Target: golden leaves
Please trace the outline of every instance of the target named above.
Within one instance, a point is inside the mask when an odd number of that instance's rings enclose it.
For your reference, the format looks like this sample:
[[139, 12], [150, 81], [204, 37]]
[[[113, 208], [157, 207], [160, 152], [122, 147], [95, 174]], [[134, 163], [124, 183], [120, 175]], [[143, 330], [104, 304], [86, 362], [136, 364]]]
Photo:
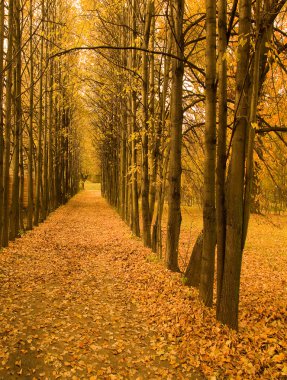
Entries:
[[[0, 343], [0, 377], [10, 371], [16, 376], [29, 376], [36, 379], [169, 379], [189, 379], [194, 370], [210, 379], [232, 378], [237, 379], [279, 378], [287, 374], [286, 305], [282, 301], [286, 299], [286, 291], [281, 282], [286, 264], [286, 238], [281, 236], [287, 224], [277, 231], [263, 219], [251, 219], [250, 238], [244, 258], [240, 323], [241, 328], [238, 334], [215, 322], [214, 310], [205, 308], [198, 300], [197, 291], [183, 286], [180, 275], [168, 272], [159, 260], [152, 259], [150, 250], [143, 248], [141, 241], [130, 236], [130, 230], [94, 191], [87, 191], [76, 196], [65, 206], [56, 211], [46, 222], [2, 252], [0, 266], [3, 270], [0, 332], [3, 339]], [[200, 226], [198, 214], [190, 215], [197, 230]], [[268, 253], [259, 249], [264, 243], [267, 235], [269, 239]], [[189, 234], [183, 233], [183, 239], [189, 239]], [[282, 246], [282, 250], [278, 251], [278, 240]], [[276, 266], [276, 278], [272, 275]], [[184, 220], [183, 227], [189, 224]]]

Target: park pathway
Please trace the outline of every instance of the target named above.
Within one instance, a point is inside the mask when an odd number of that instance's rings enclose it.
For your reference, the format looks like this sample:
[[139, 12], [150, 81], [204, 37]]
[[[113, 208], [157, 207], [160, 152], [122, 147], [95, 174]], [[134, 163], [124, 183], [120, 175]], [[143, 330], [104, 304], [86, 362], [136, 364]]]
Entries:
[[[161, 267], [156, 270], [160, 277], [148, 274], [149, 268], [160, 265], [150, 262], [151, 252], [143, 247], [141, 242], [132, 236], [129, 229], [112, 208], [102, 199], [98, 191], [84, 191], [54, 212], [46, 221], [33, 231], [29, 232], [0, 253], [0, 379], [90, 379], [198, 379], [187, 359], [180, 356], [177, 343], [176, 321], [168, 320], [162, 301], [172, 309], [172, 300], [166, 301], [169, 289], [163, 291], [163, 301], [156, 288], [162, 281], [161, 276], [173, 276]], [[145, 308], [145, 300], [149, 301], [149, 307]], [[163, 325], [169, 323], [170, 327], [162, 329]], [[163, 331], [170, 330], [170, 335]]]

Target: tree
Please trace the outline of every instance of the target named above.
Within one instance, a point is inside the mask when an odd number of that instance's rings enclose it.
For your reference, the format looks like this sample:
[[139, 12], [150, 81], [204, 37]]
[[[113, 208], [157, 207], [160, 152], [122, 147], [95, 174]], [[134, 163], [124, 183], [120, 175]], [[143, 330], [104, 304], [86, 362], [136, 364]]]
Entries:
[[[149, 165], [148, 161], [149, 151], [149, 125], [151, 121], [149, 118], [148, 96], [149, 86], [149, 67], [148, 56], [146, 52], [143, 52], [142, 57], [142, 92], [143, 114], [142, 150], [142, 187], [141, 194], [142, 202], [143, 236], [143, 241], [145, 245], [149, 247], [151, 244], [150, 211], [149, 198], [149, 192], [150, 188], [149, 181]], [[148, 49], [150, 37], [151, 22], [154, 11], [154, 1], [148, 1], [145, 17], [143, 41], [143, 48]]]
[[9, 171], [10, 167], [10, 149], [12, 122], [12, 83], [13, 67], [12, 63], [13, 55], [13, 41], [14, 37], [13, 16], [13, 0], [9, 0], [9, 5], [8, 27], [7, 50], [7, 68], [6, 91], [6, 109], [5, 132], [4, 162], [4, 197], [3, 220], [2, 245], [4, 247], [8, 246], [9, 236], [9, 228], [10, 224], [9, 222], [10, 200], [10, 175]]
[[[72, 111], [76, 106], [71, 107], [73, 95], [70, 84], [62, 81], [58, 73], [70, 70], [63, 59], [61, 63], [47, 60], [53, 46], [64, 40], [65, 33], [59, 33], [59, 29], [66, 30], [67, 24], [61, 23], [60, 14], [65, 14], [59, 10], [68, 5], [63, 1], [56, 3], [52, 0], [47, 7], [43, 1], [31, 0], [23, 4], [18, 1], [1, 2], [0, 49], [0, 99], [0, 123], [0, 218], [1, 246], [7, 246], [9, 241], [21, 235], [21, 231], [31, 228], [46, 218], [51, 209], [63, 202], [78, 191], [79, 175], [79, 157], [77, 153], [79, 147], [75, 142], [77, 134]], [[55, 128], [54, 107], [54, 100], [56, 96], [64, 101], [59, 102], [59, 112], [65, 118], [57, 118], [58, 124]], [[56, 195], [55, 179], [57, 170], [59, 170], [58, 184], [61, 189], [61, 197], [58, 198], [59, 204], [55, 203]], [[60, 152], [56, 146], [56, 130], [64, 130]], [[61, 160], [64, 155], [64, 161], [61, 167], [53, 164]], [[8, 15], [3, 11], [7, 5]], [[60, 71], [53, 71], [56, 66]], [[36, 183], [36, 198], [34, 196]]]
[[206, 7], [206, 87], [205, 91], [206, 95], [205, 104], [206, 115], [205, 124], [205, 154], [204, 177], [204, 193], [203, 216], [203, 246], [201, 270], [200, 288], [200, 295], [204, 302], [208, 306], [212, 306], [213, 300], [214, 263], [216, 239], [215, 195], [216, 141], [216, 3], [212, 0], [206, 0]]
[[[268, 101], [262, 99], [268, 96], [264, 83], [272, 78], [274, 85], [274, 73], [271, 67], [277, 63], [284, 72], [280, 54], [286, 50], [286, 37], [278, 20], [274, 29], [274, 21], [286, 2], [235, 0], [231, 3], [224, 0], [206, 1], [206, 15], [201, 4], [187, 2], [185, 10], [183, 1], [172, 1], [168, 3], [157, 2], [122, 1], [116, 5], [109, 1], [103, 3], [96, 9], [87, 11], [86, 18], [98, 29], [93, 31], [93, 41], [86, 36], [89, 46], [76, 46], [57, 53], [54, 58], [88, 50], [90, 66], [98, 68], [83, 74], [88, 106], [92, 116], [97, 152], [101, 159], [103, 179], [102, 188], [103, 194], [129, 224], [134, 234], [139, 236], [141, 220], [143, 242], [161, 257], [164, 207], [167, 200], [166, 266], [173, 271], [179, 271], [179, 248], [181, 221], [181, 206], [184, 201], [203, 204], [204, 229], [198, 236], [186, 271], [187, 283], [199, 288], [201, 297], [206, 305], [212, 306], [215, 271], [215, 246], [217, 241], [217, 319], [237, 330], [238, 324], [238, 306], [242, 255], [248, 227], [252, 186], [254, 149], [270, 174], [270, 167], [262, 153], [262, 137], [266, 130], [277, 133], [276, 144], [287, 145], [281, 134], [285, 129], [281, 117], [276, 119], [278, 126], [273, 127], [266, 110]], [[273, 109], [278, 108], [278, 97], [275, 89]], [[276, 184], [282, 198], [284, 185]], [[284, 90], [276, 74], [279, 92]], [[96, 39], [101, 39], [102, 44], [94, 45]], [[114, 11], [106, 14], [106, 6]], [[218, 39], [216, 35], [216, 21], [218, 25]], [[185, 192], [181, 199], [182, 184]], [[218, 47], [218, 55], [216, 60], [216, 43]]]
[[5, 4], [4, 0], [0, 1], [0, 246], [2, 241], [3, 221], [2, 217], [4, 206], [4, 182], [3, 184], [4, 164], [3, 160], [4, 158], [4, 71], [3, 73], [4, 65], [4, 35], [5, 27], [4, 23], [5, 11]]
[[173, 271], [179, 271], [178, 260], [178, 250], [180, 230], [181, 220], [180, 199], [181, 173], [182, 124], [183, 118], [182, 97], [184, 69], [183, 59], [184, 53], [183, 25], [184, 5], [184, 0], [175, 0], [171, 2], [171, 10], [173, 31], [172, 35], [173, 41], [173, 54], [182, 59], [177, 59], [173, 58], [172, 67], [171, 103], [170, 116], [171, 131], [170, 134], [170, 157], [168, 181], [169, 188], [168, 201], [167, 243], [166, 258], [166, 262], [167, 268]]

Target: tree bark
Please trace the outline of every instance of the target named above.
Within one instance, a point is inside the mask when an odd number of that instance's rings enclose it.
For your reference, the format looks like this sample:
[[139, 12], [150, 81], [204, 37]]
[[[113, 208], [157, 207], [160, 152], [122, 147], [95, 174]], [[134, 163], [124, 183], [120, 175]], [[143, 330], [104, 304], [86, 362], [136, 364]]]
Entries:
[[[168, 182], [169, 183], [168, 198], [168, 212], [167, 235], [166, 264], [167, 268], [173, 271], [179, 271], [178, 260], [178, 254], [181, 218], [180, 198], [181, 196], [181, 174], [182, 170], [181, 165], [182, 131], [183, 113], [182, 100], [184, 65], [182, 60], [173, 59], [172, 70], [171, 108], [171, 124], [170, 147], [170, 158]], [[174, 52], [178, 57], [183, 58], [184, 52], [183, 24], [184, 6], [184, 0], [173, 0], [171, 3], [174, 27], [172, 35], [173, 37], [173, 48]]]
[[252, 71], [252, 82], [250, 98], [250, 109], [249, 114], [248, 135], [247, 152], [246, 165], [245, 185], [244, 200], [244, 216], [243, 225], [242, 248], [243, 249], [245, 244], [250, 216], [253, 173], [253, 161], [254, 149], [255, 131], [257, 127], [257, 109], [259, 96], [262, 83], [261, 79], [263, 78], [264, 67], [263, 63], [265, 54], [266, 56], [267, 54], [272, 36], [273, 24], [274, 20], [272, 16], [270, 23], [264, 23], [261, 14], [264, 10], [264, 14], [273, 14], [272, 9], [269, 2], [264, 2], [264, 7], [262, 10], [262, 0], [257, 0], [256, 7], [256, 26], [257, 28], [256, 33], [255, 48]]
[[20, 180], [19, 176], [20, 162], [20, 141], [22, 133], [22, 117], [21, 94], [21, 57], [22, 53], [21, 48], [21, 32], [20, 17], [21, 11], [20, 0], [15, 0], [15, 46], [16, 62], [15, 67], [14, 98], [15, 119], [14, 140], [14, 151], [13, 158], [14, 162], [13, 175], [12, 200], [11, 204], [10, 227], [10, 240], [14, 240], [19, 235], [20, 223]]
[[226, 57], [227, 51], [227, 4], [226, 0], [219, 0], [218, 5], [218, 33], [219, 37], [218, 42], [218, 127], [217, 150], [216, 186], [216, 215], [217, 237], [217, 314], [222, 286], [222, 281], [224, 269], [225, 248], [226, 228], [225, 193], [226, 163], [226, 144], [227, 122], [227, 61]]
[[[161, 92], [159, 108], [160, 108], [158, 124], [157, 124], [153, 155], [153, 166], [152, 182], [154, 182], [154, 187], [151, 191], [151, 211], [153, 210], [155, 201], [154, 202], [152, 197], [157, 196], [157, 207], [155, 211], [155, 219], [152, 229], [152, 250], [162, 257], [162, 233], [161, 229], [165, 187], [170, 152], [169, 148], [165, 158], [164, 150], [165, 146], [164, 130], [166, 126], [168, 90], [170, 81], [171, 59], [169, 56], [165, 56], [163, 60], [164, 64], [162, 92]], [[168, 29], [166, 36], [166, 52], [171, 53], [172, 44], [171, 37], [171, 31]], [[155, 184], [157, 176], [157, 171], [159, 176], [159, 186]], [[156, 194], [153, 196], [153, 192]], [[152, 211], [151, 215], [154, 214]]]
[[201, 275], [202, 258], [203, 244], [203, 231], [201, 231], [201, 232], [198, 236], [194, 246], [192, 252], [189, 262], [184, 275], [185, 279], [185, 285], [194, 287], [199, 288]]
[[204, 193], [203, 216], [203, 247], [201, 269], [200, 286], [199, 288], [200, 296], [206, 306], [212, 306], [213, 300], [214, 265], [215, 257], [216, 231], [215, 196], [215, 185], [216, 151], [216, 2], [213, 0], [206, 0], [206, 87], [205, 92], [206, 96], [205, 107], [206, 118], [205, 125], [205, 151], [204, 174]]
[[[132, 175], [131, 173], [132, 181], [132, 231], [136, 236], [140, 236], [139, 214], [138, 193], [138, 185], [137, 162], [137, 147], [136, 149], [137, 141], [137, 117], [136, 119], [137, 111], [137, 95], [135, 89], [132, 89], [131, 94], [131, 122], [132, 126], [131, 129], [132, 134], [131, 149], [131, 161]], [[131, 18], [132, 32], [132, 40], [134, 44], [137, 37], [137, 2], [134, 0], [132, 0], [132, 14]], [[131, 51], [131, 69], [134, 70], [137, 66], [137, 60], [136, 51]]]
[[3, 179], [4, 171], [4, 75], [3, 71], [4, 65], [4, 29], [5, 31], [4, 23], [5, 13], [4, 0], [1, 0], [0, 5], [0, 248], [2, 245], [3, 217], [4, 203], [4, 177]]
[[[40, 98], [39, 103], [39, 112], [38, 135], [37, 160], [37, 173], [36, 188], [35, 207], [34, 224], [37, 226], [40, 220], [41, 212], [43, 206], [42, 197], [42, 192], [43, 186], [42, 182], [43, 156], [42, 148], [43, 122], [43, 92], [44, 70], [44, 34], [45, 30], [44, 23], [42, 20], [42, 33], [40, 45], [40, 70], [39, 93]], [[45, 11], [44, 0], [42, 0], [41, 9], [42, 19], [44, 19]]]
[[28, 202], [27, 225], [27, 229], [31, 230], [33, 226], [34, 202], [34, 193], [33, 170], [33, 158], [34, 150], [33, 129], [34, 107], [34, 63], [33, 40], [33, 0], [30, 0], [30, 45], [29, 43], [30, 49], [30, 93], [29, 116], [29, 135], [28, 158]]
[[224, 270], [221, 294], [219, 304], [218, 319], [223, 323], [234, 329], [238, 330], [238, 310], [239, 298], [240, 278], [242, 258], [243, 208], [244, 182], [245, 156], [246, 137], [248, 118], [249, 71], [250, 51], [251, 13], [251, 0], [241, 0], [239, 6], [239, 32], [238, 55], [236, 82], [236, 113], [232, 143], [232, 150], [227, 193], [227, 220], [226, 241]]
[[2, 243], [3, 247], [7, 247], [9, 240], [10, 218], [9, 216], [10, 208], [10, 193], [9, 189], [10, 181], [10, 175], [9, 171], [10, 167], [10, 149], [11, 139], [12, 117], [12, 79], [13, 69], [12, 60], [14, 31], [13, 24], [13, 20], [14, 10], [13, 8], [14, 0], [10, 0], [9, 3], [8, 30], [8, 38], [7, 42], [8, 46], [7, 51], [7, 63], [8, 67], [7, 71], [6, 94], [6, 112], [5, 135], [4, 164], [4, 199], [3, 222]]
[[[141, 195], [142, 203], [142, 210], [143, 232], [142, 231], [144, 246], [151, 247], [151, 240], [149, 199], [149, 169], [148, 165], [149, 143], [149, 106], [148, 102], [149, 80], [149, 67], [148, 56], [146, 52], [143, 52], [142, 57], [142, 92], [143, 114], [142, 143], [142, 173], [141, 177], [142, 181]], [[154, 11], [154, 5], [153, 1], [149, 1], [145, 17], [143, 43], [143, 48], [148, 50], [149, 43], [151, 22]]]

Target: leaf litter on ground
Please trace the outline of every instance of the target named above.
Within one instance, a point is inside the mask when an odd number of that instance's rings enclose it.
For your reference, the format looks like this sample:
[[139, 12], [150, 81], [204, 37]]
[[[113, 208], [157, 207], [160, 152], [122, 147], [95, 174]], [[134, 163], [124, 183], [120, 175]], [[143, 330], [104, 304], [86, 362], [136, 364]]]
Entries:
[[[286, 301], [286, 266], [287, 218], [281, 220], [282, 229], [275, 228], [259, 219], [253, 219], [244, 257], [240, 311], [240, 333], [229, 330], [215, 321], [214, 310], [205, 308], [199, 300], [197, 291], [183, 285], [181, 275], [168, 272], [160, 261], [151, 259], [153, 255], [150, 250], [144, 247], [139, 239], [131, 238], [130, 230], [117, 214], [96, 191], [85, 191], [77, 195], [66, 205], [59, 208], [40, 226], [15, 242], [1, 252], [0, 261], [1, 302], [0, 309], [0, 379], [160, 379], [279, 379], [287, 376]], [[266, 248], [267, 229], [272, 230], [272, 240]], [[182, 245], [186, 244], [188, 230], [183, 230]]]

